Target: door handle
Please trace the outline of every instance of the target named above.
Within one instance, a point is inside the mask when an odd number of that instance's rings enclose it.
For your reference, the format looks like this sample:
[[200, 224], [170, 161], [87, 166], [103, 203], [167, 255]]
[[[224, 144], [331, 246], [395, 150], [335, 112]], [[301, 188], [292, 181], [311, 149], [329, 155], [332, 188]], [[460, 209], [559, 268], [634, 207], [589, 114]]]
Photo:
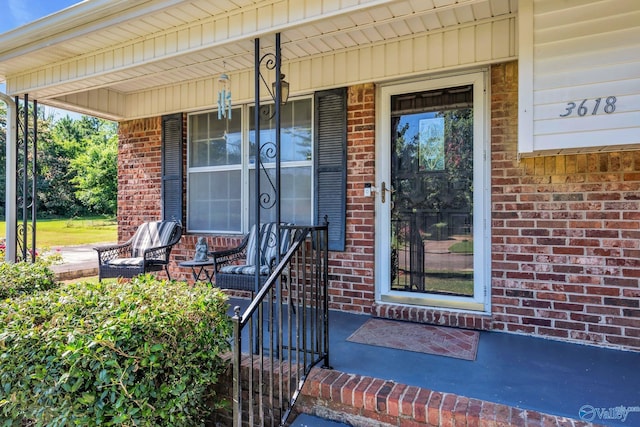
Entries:
[[383, 181], [381, 185], [380, 193], [381, 197], [381, 202], [384, 203], [386, 202], [386, 192], [389, 192], [391, 196], [395, 191], [392, 187], [387, 189], [386, 182]]

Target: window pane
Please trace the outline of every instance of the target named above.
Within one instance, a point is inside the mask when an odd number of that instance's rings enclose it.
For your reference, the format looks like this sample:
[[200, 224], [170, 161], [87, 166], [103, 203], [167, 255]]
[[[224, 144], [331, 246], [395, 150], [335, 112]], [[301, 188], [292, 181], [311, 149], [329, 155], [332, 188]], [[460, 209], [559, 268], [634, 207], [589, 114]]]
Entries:
[[240, 232], [242, 223], [241, 216], [241, 171], [237, 170], [225, 171], [190, 173], [189, 178], [189, 205], [188, 225], [190, 230], [222, 231], [235, 232]]
[[212, 112], [189, 116], [190, 136], [190, 167], [199, 167], [229, 165], [236, 165], [241, 163], [241, 110], [237, 108], [232, 111], [232, 118], [219, 120], [216, 112]]
[[[311, 110], [312, 106], [311, 98], [286, 102], [281, 111], [281, 162], [296, 161], [311, 161], [312, 149], [312, 129]], [[270, 104], [261, 107], [262, 112], [260, 125], [261, 129], [260, 135], [262, 148], [261, 153], [261, 159], [263, 163], [271, 163], [275, 161], [275, 132], [274, 105]], [[255, 145], [254, 107], [250, 107], [250, 130], [249, 137], [251, 146], [249, 154], [250, 159], [254, 159]]]
[[[312, 218], [311, 183], [311, 166], [303, 166], [303, 167], [281, 168], [281, 221], [303, 225], [311, 224]], [[260, 185], [261, 189], [261, 222], [275, 221], [276, 217], [275, 200], [275, 192], [270, 182], [275, 186], [275, 167], [262, 172]], [[254, 189], [255, 185], [255, 170], [251, 169], [249, 174], [250, 180], [249, 192], [250, 208], [250, 224], [254, 223], [255, 201]]]

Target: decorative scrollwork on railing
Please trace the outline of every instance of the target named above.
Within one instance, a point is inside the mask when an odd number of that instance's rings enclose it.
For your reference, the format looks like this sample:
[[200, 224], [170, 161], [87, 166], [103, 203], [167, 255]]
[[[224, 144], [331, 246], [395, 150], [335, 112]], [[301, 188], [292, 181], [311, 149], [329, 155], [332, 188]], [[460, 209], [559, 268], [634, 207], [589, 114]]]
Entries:
[[[261, 57], [259, 61], [260, 67], [264, 66], [266, 70], [272, 71], [276, 69], [276, 54], [272, 52], [268, 52]], [[266, 121], [270, 121], [275, 115], [275, 108], [271, 108], [271, 106], [267, 105], [260, 107], [260, 116], [261, 120]], [[267, 82], [264, 75], [260, 71], [259, 75], [262, 82], [264, 86], [268, 92], [271, 98], [275, 101], [275, 95], [272, 90], [272, 88]]]
[[260, 149], [261, 157], [261, 161], [263, 157], [268, 162], [275, 161], [277, 152], [275, 143], [269, 141], [261, 145]]
[[260, 107], [260, 120], [264, 122], [268, 122], [272, 120], [274, 118], [275, 114], [275, 109], [270, 105], [264, 105]]
[[260, 206], [263, 209], [269, 209], [273, 208], [276, 202], [276, 198], [272, 196], [272, 194], [268, 192], [264, 191], [266, 192], [261, 192], [259, 200]]
[[[268, 52], [261, 57], [259, 61], [260, 66], [264, 66], [268, 70], [275, 70], [276, 66], [276, 54], [272, 52]], [[270, 88], [269, 85], [265, 79], [264, 75], [260, 72], [260, 77], [264, 85], [269, 93], [273, 99], [276, 99]]]
[[17, 232], [16, 234], [17, 244], [17, 255], [18, 261], [26, 261], [29, 257], [28, 247], [27, 242], [27, 236], [33, 232], [33, 227], [30, 223], [25, 226], [24, 224], [18, 224], [16, 228]]
[[259, 199], [260, 207], [264, 209], [270, 209], [274, 207], [277, 200], [275, 196], [276, 191], [276, 187], [271, 177], [267, 172], [267, 170], [264, 166], [263, 158], [268, 162], [274, 161], [276, 157], [276, 145], [272, 142], [267, 142], [262, 144], [260, 150], [260, 154], [259, 169], [265, 172], [264, 176], [267, 180], [269, 187], [266, 191], [261, 191]]

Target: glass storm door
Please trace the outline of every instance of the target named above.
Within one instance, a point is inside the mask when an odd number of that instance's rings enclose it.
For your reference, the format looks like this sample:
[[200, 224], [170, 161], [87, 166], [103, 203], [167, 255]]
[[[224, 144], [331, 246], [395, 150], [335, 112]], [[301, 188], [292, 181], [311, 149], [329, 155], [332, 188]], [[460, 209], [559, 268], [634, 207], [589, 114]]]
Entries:
[[403, 303], [485, 310], [486, 294], [485, 287], [489, 282], [483, 267], [486, 254], [482, 254], [485, 243], [485, 234], [478, 217], [483, 218], [484, 135], [477, 120], [483, 120], [477, 110], [482, 111], [484, 93], [481, 74], [476, 79], [464, 78], [443, 79], [440, 86], [433, 87], [439, 81], [430, 81], [427, 85], [413, 84], [390, 87], [381, 89], [384, 116], [379, 119], [387, 122], [382, 145], [385, 173], [380, 187], [386, 195], [379, 197], [378, 206], [387, 218], [381, 228], [388, 241], [384, 241], [388, 268], [381, 272], [381, 299]]

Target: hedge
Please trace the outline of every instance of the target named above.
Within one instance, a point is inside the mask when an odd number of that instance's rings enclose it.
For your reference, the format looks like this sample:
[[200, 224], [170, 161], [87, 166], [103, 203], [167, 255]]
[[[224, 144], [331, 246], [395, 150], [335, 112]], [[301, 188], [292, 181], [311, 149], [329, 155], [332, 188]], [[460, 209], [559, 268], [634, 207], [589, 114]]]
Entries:
[[231, 326], [227, 313], [226, 297], [221, 291], [198, 284], [192, 286], [179, 282], [159, 281], [147, 275], [122, 283], [77, 283], [0, 302], [0, 425], [4, 427], [25, 425], [44, 426], [115, 426], [203, 426], [208, 415], [220, 402], [213, 394], [213, 386], [225, 365], [221, 357], [229, 348]]
[[56, 281], [54, 272], [49, 268], [47, 263], [36, 262], [36, 263], [21, 262], [17, 263], [6, 263], [2, 262], [0, 265], [0, 300], [26, 294], [30, 294], [34, 292], [51, 289], [59, 285]]

